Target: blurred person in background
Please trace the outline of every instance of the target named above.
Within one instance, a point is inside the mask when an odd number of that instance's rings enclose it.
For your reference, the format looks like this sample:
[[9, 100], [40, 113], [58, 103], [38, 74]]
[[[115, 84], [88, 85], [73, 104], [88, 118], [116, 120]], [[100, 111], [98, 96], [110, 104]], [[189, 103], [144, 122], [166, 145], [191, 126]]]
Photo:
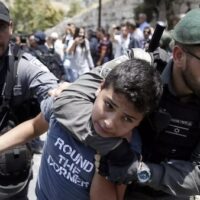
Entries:
[[97, 60], [98, 56], [98, 50], [97, 52], [98, 46], [98, 39], [97, 39], [95, 31], [94, 31], [91, 29], [89, 29], [87, 33], [87, 37], [89, 41], [90, 46], [90, 50], [94, 65], [96, 65]]
[[142, 41], [142, 48], [146, 50], [148, 49], [149, 43], [152, 37], [152, 31], [151, 27], [145, 27], [143, 31], [143, 35], [144, 37]]
[[136, 23], [134, 22], [126, 22], [126, 26], [127, 25], [130, 36], [130, 38], [129, 49], [134, 48], [142, 48], [143, 33], [142, 32], [139, 28], [136, 27]]
[[112, 42], [111, 42], [109, 34], [107, 33], [106, 32], [102, 27], [101, 27], [97, 29], [96, 34], [96, 35], [98, 39], [98, 57], [97, 61], [96, 66], [99, 66], [113, 59], [113, 51]]
[[63, 52], [64, 44], [63, 45], [62, 41], [59, 37], [58, 33], [56, 32], [52, 32], [49, 37], [49, 38], [51, 42], [51, 46], [49, 48], [51, 52], [52, 50], [52, 53], [57, 53], [60, 57], [61, 60], [63, 60], [64, 56], [64, 50]]
[[[114, 58], [116, 58], [122, 55], [124, 55], [124, 54], [128, 48], [130, 43], [130, 35], [128, 30], [128, 26], [127, 28], [126, 24], [122, 24], [120, 28], [120, 32], [118, 34], [118, 30], [114, 26], [111, 32], [111, 40], [113, 44], [113, 50]], [[116, 32], [117, 30], [117, 34]]]
[[91, 56], [90, 47], [88, 39], [86, 38], [85, 29], [82, 27], [76, 29], [75, 34], [73, 40], [70, 40], [68, 46], [67, 51], [66, 49], [68, 56], [69, 54], [71, 58], [70, 59], [71, 63], [70, 67], [73, 71], [73, 73], [74, 77], [72, 77], [72, 81], [76, 80], [79, 76], [85, 73], [90, 71], [94, 66], [93, 60]]
[[150, 25], [147, 21], [147, 15], [144, 13], [139, 13], [138, 18], [138, 25], [139, 29], [143, 32], [145, 27], [149, 27]]

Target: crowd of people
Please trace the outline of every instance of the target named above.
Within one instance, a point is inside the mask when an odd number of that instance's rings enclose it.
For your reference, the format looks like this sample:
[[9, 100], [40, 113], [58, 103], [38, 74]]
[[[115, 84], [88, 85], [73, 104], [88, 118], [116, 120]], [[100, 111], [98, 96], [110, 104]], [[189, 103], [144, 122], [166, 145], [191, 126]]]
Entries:
[[[1, 121], [0, 126], [1, 135], [0, 142], [0, 200], [28, 200], [27, 193], [28, 186], [32, 176], [32, 164], [31, 147], [25, 144], [47, 131], [47, 138], [43, 147], [41, 163], [36, 188], [36, 195], [38, 200], [78, 200], [124, 200], [134, 199], [161, 200], [189, 200], [200, 194], [199, 164], [200, 152], [200, 128], [199, 124], [200, 84], [200, 9], [191, 9], [175, 26], [171, 34], [173, 44], [170, 49], [170, 56], [164, 60], [161, 49], [157, 48], [154, 52], [148, 52], [148, 45], [154, 30], [146, 20], [146, 14], [140, 13], [138, 25], [128, 22], [119, 26], [113, 26], [109, 34], [102, 28], [98, 28], [96, 32], [79, 27], [69, 23], [65, 35], [60, 38], [56, 32], [47, 37], [41, 30], [29, 36], [24, 45], [19, 37], [14, 37], [14, 43], [10, 39], [12, 35], [13, 26], [9, 11], [4, 4], [0, 1], [0, 68], [2, 78], [0, 84], [1, 97], [0, 112]], [[60, 76], [56, 72], [44, 55], [59, 55]], [[27, 102], [31, 103], [33, 98], [37, 100], [40, 105], [41, 113], [33, 113]], [[161, 73], [155, 66], [160, 67], [161, 63], [167, 63]], [[63, 81], [73, 82], [64, 86], [58, 84]]]
[[138, 48], [147, 49], [150, 40], [153, 33], [153, 29], [150, 25], [146, 20], [146, 16], [144, 13], [140, 13], [138, 19], [138, 23], [128, 21], [122, 24], [118, 25], [113, 25], [110, 30], [106, 30], [101, 27], [95, 30], [87, 29], [83, 27], [79, 27], [72, 23], [68, 24], [63, 35], [53, 31], [50, 35], [46, 36], [44, 32], [38, 31], [35, 33], [28, 35], [25, 41], [20, 41], [19, 35], [14, 35], [13, 38], [15, 42], [24, 46], [35, 56], [37, 56], [38, 49], [42, 52], [54, 52], [59, 56], [62, 63], [61, 67], [63, 72], [63, 76], [59, 76], [59, 79], [68, 81], [69, 82], [73, 82], [81, 75], [89, 71], [95, 67], [103, 64], [126, 53], [127, 49]]

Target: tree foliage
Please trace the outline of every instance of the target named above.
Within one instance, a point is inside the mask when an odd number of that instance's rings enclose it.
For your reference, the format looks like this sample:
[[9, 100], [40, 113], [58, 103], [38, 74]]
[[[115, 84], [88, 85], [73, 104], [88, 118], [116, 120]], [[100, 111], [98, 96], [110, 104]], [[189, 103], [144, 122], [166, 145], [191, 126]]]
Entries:
[[166, 12], [166, 18], [168, 22], [169, 28], [170, 26], [171, 21], [170, 17], [173, 15], [175, 15], [175, 13], [173, 13], [173, 4], [175, 0], [165, 1], [167, 0], [144, 0], [144, 2], [134, 9], [134, 12], [136, 16], [137, 17], [140, 12], [143, 12], [147, 14], [147, 20], [150, 21], [154, 18], [156, 17], [155, 21], [159, 19], [159, 15], [161, 11], [159, 6], [162, 2], [163, 3], [165, 4]]
[[10, 11], [14, 24], [14, 29], [16, 33], [31, 33], [37, 30], [44, 30], [54, 26], [64, 18], [64, 14], [63, 10], [57, 9], [52, 6], [49, 1], [50, 0], [15, 0], [14, 4], [10, 7]]
[[69, 11], [67, 13], [67, 17], [72, 17], [77, 14], [82, 10], [81, 5], [81, 4], [80, 0], [75, 0], [71, 2], [70, 5]]

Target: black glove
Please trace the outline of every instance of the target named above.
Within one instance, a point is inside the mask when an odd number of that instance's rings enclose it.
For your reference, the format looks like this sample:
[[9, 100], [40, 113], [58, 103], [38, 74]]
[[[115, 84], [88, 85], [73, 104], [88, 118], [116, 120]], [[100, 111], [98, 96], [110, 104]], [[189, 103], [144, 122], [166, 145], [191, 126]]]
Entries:
[[135, 155], [134, 155], [130, 145], [128, 141], [126, 139], [122, 139], [122, 142], [115, 148], [105, 155], [105, 159], [106, 158], [108, 162], [110, 162], [114, 165], [120, 166], [124, 166], [130, 164], [135, 159]]
[[109, 175], [109, 168], [108, 163], [106, 157], [107, 156], [102, 156], [100, 159], [98, 170], [98, 172], [101, 176], [108, 177]]
[[148, 62], [149, 64], [155, 68], [160, 72], [162, 72], [169, 60], [170, 56], [165, 50], [159, 47], [154, 51], [152, 52], [147, 52], [143, 49], [139, 48], [135, 48], [129, 49], [126, 51], [126, 54], [130, 59], [133, 58], [144, 60]]
[[139, 164], [139, 156], [131, 150], [130, 145], [126, 139], [123, 139], [121, 144], [118, 147], [111, 151], [105, 156], [101, 157], [99, 169], [99, 174], [103, 176], [105, 176], [111, 181], [115, 183], [122, 184], [127, 184], [133, 181], [137, 181], [137, 171]]
[[132, 163], [133, 159], [134, 159], [132, 156], [132, 151], [130, 147], [130, 145], [126, 139], [123, 139], [121, 143], [119, 145], [104, 156], [101, 156], [99, 164], [99, 168], [98, 171], [101, 176], [108, 176], [109, 172], [108, 164], [111, 163], [114, 165], [121, 166], [125, 166], [130, 163]]
[[134, 153], [133, 152], [131, 156], [133, 157], [133, 158], [132, 162], [126, 165], [116, 165], [116, 163], [111, 163], [113, 162], [108, 160], [108, 173], [109, 175], [107, 177], [110, 181], [119, 184], [129, 184], [133, 182], [137, 181], [137, 171], [139, 167], [139, 164], [138, 155]]

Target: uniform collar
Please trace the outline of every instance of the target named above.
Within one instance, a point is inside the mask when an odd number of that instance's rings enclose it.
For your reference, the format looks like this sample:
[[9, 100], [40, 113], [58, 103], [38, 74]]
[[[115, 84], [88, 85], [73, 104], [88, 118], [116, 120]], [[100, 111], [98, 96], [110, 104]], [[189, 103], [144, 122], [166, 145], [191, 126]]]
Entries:
[[176, 96], [176, 93], [173, 87], [172, 82], [172, 74], [173, 64], [173, 60], [171, 59], [168, 63], [163, 71], [162, 75], [161, 76], [164, 86], [167, 86], [170, 93]]

